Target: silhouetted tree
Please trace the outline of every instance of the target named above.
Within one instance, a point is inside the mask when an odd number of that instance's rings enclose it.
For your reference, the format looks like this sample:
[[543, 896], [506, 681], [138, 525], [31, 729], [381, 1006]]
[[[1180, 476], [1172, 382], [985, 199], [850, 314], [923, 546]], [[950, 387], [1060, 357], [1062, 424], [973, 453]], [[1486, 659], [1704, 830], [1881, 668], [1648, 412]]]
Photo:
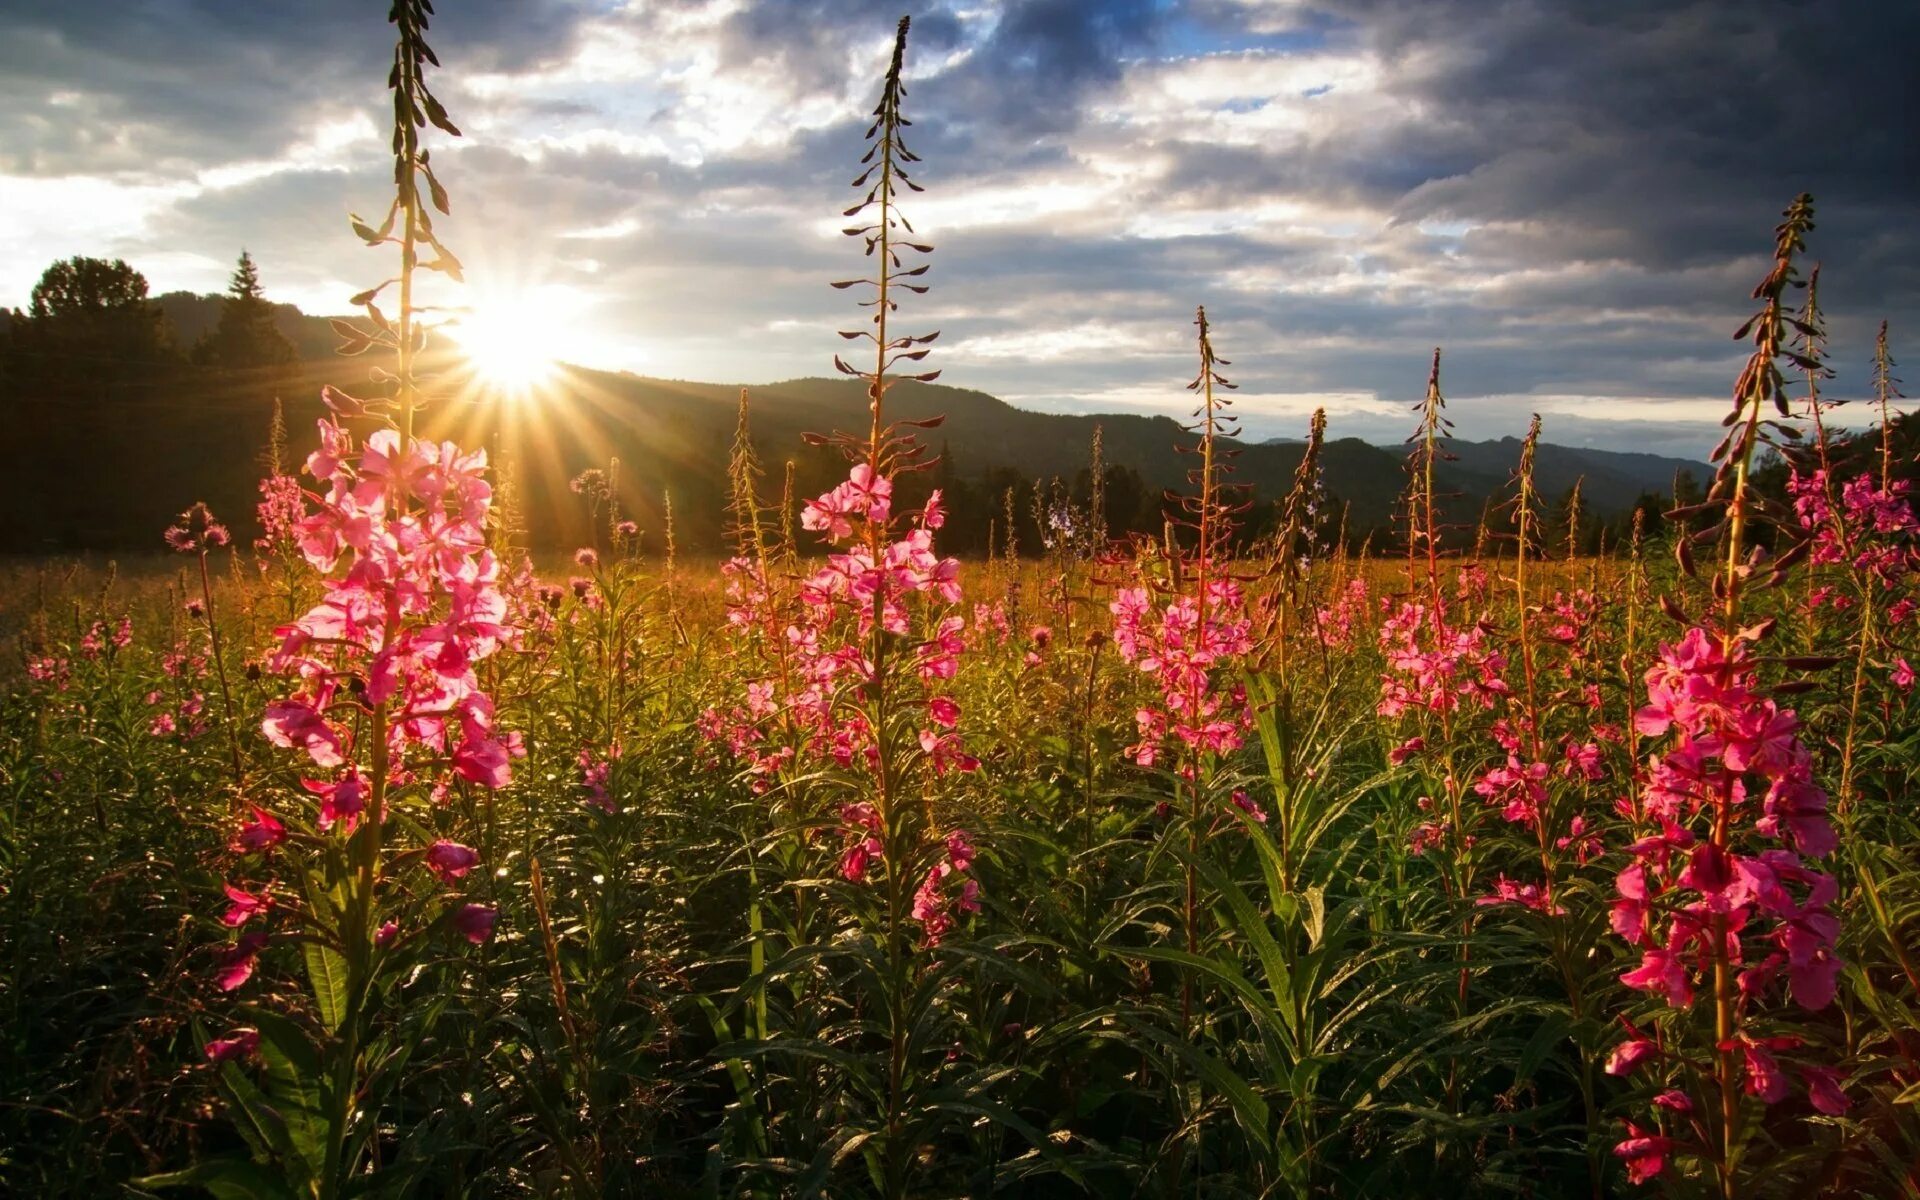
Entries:
[[9, 355], [15, 396], [105, 401], [131, 387], [149, 386], [178, 362], [160, 311], [149, 302], [147, 279], [125, 262], [76, 256], [50, 265], [34, 288], [25, 318], [11, 320]]
[[249, 253], [243, 249], [229, 284], [218, 325], [200, 338], [193, 351], [193, 361], [198, 365], [232, 369], [251, 369], [287, 366], [297, 359], [294, 346], [277, 328], [272, 304], [265, 299], [256, 266]]

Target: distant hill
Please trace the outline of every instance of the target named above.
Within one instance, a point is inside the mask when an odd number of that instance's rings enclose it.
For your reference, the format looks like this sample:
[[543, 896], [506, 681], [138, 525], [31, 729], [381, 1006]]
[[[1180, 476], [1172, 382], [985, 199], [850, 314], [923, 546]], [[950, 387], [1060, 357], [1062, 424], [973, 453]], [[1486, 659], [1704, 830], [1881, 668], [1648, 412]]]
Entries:
[[[1583, 506], [1608, 514], [1629, 510], [1643, 494], [1670, 494], [1677, 472], [1687, 471], [1703, 483], [1712, 471], [1708, 463], [1650, 454], [1570, 447], [1543, 442], [1537, 448], [1535, 463], [1536, 486], [1542, 495], [1552, 500], [1565, 494], [1579, 481]], [[1479, 477], [1482, 484], [1508, 481], [1518, 462], [1522, 446], [1521, 438], [1509, 436], [1489, 441], [1451, 441], [1448, 446], [1460, 471]]]
[[[218, 326], [224, 296], [176, 291], [157, 296], [152, 300], [172, 327], [174, 344], [184, 350], [193, 347], [200, 337]], [[301, 360], [331, 360], [339, 339], [333, 333], [326, 317], [304, 315], [296, 305], [282, 303], [273, 305], [276, 327], [293, 344]]]
[[[242, 528], [249, 524], [275, 397], [284, 401], [290, 433], [286, 462], [296, 468], [311, 445], [324, 382], [360, 391], [374, 362], [334, 357], [328, 322], [281, 304], [278, 320], [304, 361], [277, 374], [183, 368], [79, 405], [15, 395], [8, 400], [38, 433], [0, 446], [0, 549], [152, 547], [172, 515], [201, 498]], [[511, 401], [488, 395], [450, 354], [423, 364], [423, 379], [433, 400], [422, 431], [487, 447], [514, 467], [533, 534], [543, 544], [572, 546], [592, 536], [581, 502], [566, 485], [580, 471], [617, 460], [622, 507], [658, 538], [671, 495], [678, 545], [691, 553], [723, 548], [726, 470], [740, 390], [737, 385], [674, 381], [567, 366], [538, 399]], [[1019, 409], [979, 390], [905, 382], [889, 392], [889, 415], [914, 421], [946, 416], [921, 439], [942, 456], [936, 467], [901, 481], [901, 500], [914, 501], [935, 485], [946, 489], [952, 514], [945, 543], [962, 553], [985, 550], [991, 521], [1005, 546], [1005, 495], [1015, 491], [1015, 531], [1024, 550], [1038, 548], [1033, 484], [1050, 492], [1054, 478], [1083, 497], [1096, 427], [1108, 466], [1108, 528], [1158, 532], [1163, 491], [1186, 489], [1191, 437], [1167, 416], [1054, 414]], [[802, 434], [866, 427], [864, 385], [848, 379], [803, 378], [750, 388], [752, 431], [766, 470], [764, 498], [776, 500], [790, 461], [796, 498], [818, 495], [843, 477], [846, 465], [835, 450], [805, 444]], [[1373, 532], [1384, 547], [1404, 477], [1402, 450], [1335, 436], [1323, 450], [1324, 483], [1335, 503], [1326, 533], [1334, 533], [1343, 514], [1354, 542]], [[1538, 461], [1540, 491], [1554, 500], [1581, 477], [1587, 513], [1617, 518], [1645, 492], [1665, 492], [1682, 460], [1542, 445]], [[1510, 439], [1448, 445], [1457, 458], [1440, 471], [1453, 521], [1472, 526], [1491, 497], [1506, 495], [1521, 443]], [[1271, 522], [1305, 448], [1297, 439], [1231, 444], [1232, 477], [1252, 490], [1243, 525], [1255, 533]], [[189, 345], [218, 319], [219, 297], [172, 293], [157, 298], [179, 345]], [[96, 486], [73, 488], [73, 463], [84, 463]]]
[[[1688, 471], [1701, 483], [1712, 473], [1710, 463], [1653, 454], [1572, 447], [1542, 442], [1537, 449], [1535, 464], [1537, 486], [1542, 495], [1554, 500], [1563, 496], [1579, 481], [1583, 505], [1608, 515], [1629, 510], [1643, 494], [1670, 494], [1677, 472]], [[1449, 440], [1445, 446], [1455, 460], [1452, 470], [1457, 483], [1482, 493], [1507, 487], [1519, 461], [1523, 440], [1512, 435], [1483, 441]], [[1298, 444], [1298, 438], [1276, 437], [1262, 444], [1281, 446]], [[1398, 457], [1404, 453], [1404, 447], [1398, 445], [1382, 448]]]

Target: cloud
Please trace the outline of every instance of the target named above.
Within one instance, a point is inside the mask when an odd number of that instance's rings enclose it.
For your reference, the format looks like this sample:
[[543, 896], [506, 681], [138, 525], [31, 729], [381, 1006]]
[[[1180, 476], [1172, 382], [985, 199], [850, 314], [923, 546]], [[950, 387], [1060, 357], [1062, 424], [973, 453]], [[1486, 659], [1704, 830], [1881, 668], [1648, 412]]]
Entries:
[[[1206, 303], [1244, 394], [1250, 432], [1296, 435], [1314, 398], [1329, 398], [1336, 433], [1397, 438], [1434, 344], [1446, 346], [1444, 383], [1465, 433], [1516, 433], [1536, 408], [1562, 441], [1706, 448], [1742, 352], [1727, 336], [1744, 317], [1780, 208], [1804, 187], [1821, 205], [1814, 238], [1840, 391], [1864, 392], [1871, 335], [1883, 315], [1901, 332], [1920, 325], [1920, 148], [1906, 128], [1920, 85], [1901, 55], [1920, 39], [1920, 10], [1898, 0], [1834, 8], [1774, 0], [1113, 0], [936, 0], [915, 10], [906, 103], [927, 189], [905, 211], [934, 244], [932, 292], [902, 309], [909, 327], [944, 330], [934, 361], [951, 381], [1038, 405], [1183, 411], [1193, 307]], [[601, 346], [601, 365], [747, 383], [821, 373], [858, 311], [824, 284], [858, 269], [858, 248], [837, 233], [899, 7], [862, 0], [696, 0], [674, 5], [491, 2], [445, 5], [434, 26], [439, 90], [469, 136], [435, 150], [456, 207], [443, 229], [479, 287], [582, 288], [579, 346]], [[0, 303], [20, 303], [48, 259], [79, 252], [125, 255], [162, 289], [218, 287], [241, 244], [255, 252], [272, 295], [326, 309], [382, 269], [342, 232], [345, 211], [378, 209], [388, 173], [381, 124], [390, 30], [348, 6], [211, 2], [137, 6], [78, 0], [0, 11], [0, 198], [14, 222], [0, 233]]]

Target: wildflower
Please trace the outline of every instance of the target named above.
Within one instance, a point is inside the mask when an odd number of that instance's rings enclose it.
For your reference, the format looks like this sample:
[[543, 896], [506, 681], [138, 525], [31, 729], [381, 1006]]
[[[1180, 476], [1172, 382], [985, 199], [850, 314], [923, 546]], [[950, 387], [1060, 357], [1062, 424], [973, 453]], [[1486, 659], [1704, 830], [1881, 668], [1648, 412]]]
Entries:
[[453, 922], [457, 931], [474, 945], [483, 944], [491, 937], [497, 917], [497, 909], [477, 903], [465, 903], [453, 914]]
[[235, 942], [220, 952], [216, 981], [222, 991], [233, 991], [250, 979], [256, 967], [259, 954], [268, 942], [268, 934], [257, 931], [242, 936]]
[[590, 569], [597, 566], [599, 559], [596, 551], [591, 548], [584, 547], [577, 550], [574, 555], [574, 561], [581, 567]]
[[341, 822], [344, 832], [352, 832], [365, 805], [366, 787], [356, 767], [348, 769], [338, 780], [331, 782], [302, 780], [303, 787], [321, 798], [318, 820], [319, 827], [324, 831]]
[[1650, 1038], [1637, 1035], [1615, 1047], [1608, 1055], [1604, 1068], [1607, 1074], [1618, 1076], [1628, 1076], [1641, 1062], [1657, 1056], [1659, 1052], [1658, 1044]]
[[1677, 1089], [1669, 1089], [1652, 1097], [1652, 1102], [1655, 1106], [1683, 1115], [1693, 1112], [1693, 1101], [1684, 1091]]
[[583, 747], [577, 757], [586, 803], [609, 814], [617, 811], [610, 789], [612, 762], [621, 756], [620, 746], [615, 742], [605, 759], [597, 759], [591, 750]]
[[238, 1028], [222, 1038], [210, 1040], [204, 1048], [205, 1059], [210, 1063], [217, 1065], [240, 1059], [251, 1058], [258, 1053], [260, 1038], [259, 1030], [252, 1028]]
[[1645, 991], [1662, 993], [1672, 1007], [1685, 1008], [1692, 1004], [1693, 994], [1685, 966], [1678, 956], [1668, 949], [1657, 947], [1649, 947], [1643, 951], [1640, 966], [1622, 975], [1620, 981], [1630, 987]]
[[1910, 691], [1915, 681], [1915, 672], [1904, 657], [1896, 657], [1890, 676], [1891, 683], [1903, 692]]
[[1534, 827], [1539, 823], [1541, 807], [1547, 798], [1544, 782], [1550, 773], [1547, 764], [1538, 762], [1525, 763], [1516, 755], [1510, 755], [1506, 765], [1491, 768], [1472, 789], [1484, 798], [1489, 805], [1501, 805], [1503, 818], [1509, 822]]
[[244, 823], [235, 835], [231, 848], [238, 853], [258, 853], [268, 851], [285, 840], [287, 835], [284, 825], [277, 819], [257, 806], [252, 806], [252, 820]]
[[229, 883], [222, 885], [230, 905], [221, 920], [227, 927], [237, 928], [255, 917], [268, 913], [272, 907], [271, 896], [251, 894]]
[[1538, 884], [1522, 884], [1507, 878], [1503, 873], [1496, 878], [1494, 894], [1479, 898], [1476, 903], [1482, 906], [1512, 903], [1540, 912], [1561, 915], [1565, 911], [1558, 904], [1550, 901], [1544, 888]]
[[172, 549], [183, 553], [202, 552], [227, 545], [230, 539], [227, 529], [219, 523], [205, 503], [198, 503], [181, 513], [175, 525], [166, 530], [163, 538]]
[[949, 729], [953, 728], [958, 722], [960, 714], [959, 706], [948, 696], [936, 696], [929, 703], [930, 715], [936, 725]]
[[[911, 917], [922, 925], [926, 944], [930, 947], [937, 946], [953, 925], [952, 910], [970, 913], [979, 911], [977, 882], [968, 876], [974, 857], [974, 849], [964, 830], [953, 830], [944, 840], [944, 856], [930, 867], [914, 897]], [[949, 895], [952, 880], [959, 880], [958, 896]]]
[[27, 668], [28, 678], [34, 682], [51, 684], [58, 690], [64, 690], [70, 679], [70, 665], [68, 660], [52, 656], [39, 656], [28, 659]]
[[1810, 1104], [1818, 1111], [1827, 1115], [1836, 1116], [1844, 1114], [1851, 1106], [1851, 1101], [1845, 1094], [1840, 1082], [1841, 1073], [1837, 1068], [1816, 1066], [1801, 1067], [1801, 1074], [1806, 1085]]
[[289, 699], [268, 705], [262, 729], [269, 741], [282, 748], [299, 748], [306, 751], [317, 767], [328, 768], [341, 766], [344, 762], [341, 736], [310, 702]]
[[473, 849], [449, 840], [442, 839], [433, 843], [426, 852], [425, 859], [426, 865], [445, 883], [450, 883], [468, 874], [479, 861], [479, 855]]
[[1268, 817], [1266, 811], [1252, 799], [1244, 789], [1235, 789], [1232, 793], [1230, 798], [1233, 805], [1248, 814], [1250, 818], [1261, 824], [1266, 824]]
[[1658, 1176], [1665, 1170], [1667, 1157], [1673, 1150], [1673, 1140], [1641, 1128], [1631, 1121], [1626, 1121], [1628, 1135], [1616, 1145], [1613, 1152], [1625, 1165], [1630, 1181], [1637, 1184], [1645, 1183]]

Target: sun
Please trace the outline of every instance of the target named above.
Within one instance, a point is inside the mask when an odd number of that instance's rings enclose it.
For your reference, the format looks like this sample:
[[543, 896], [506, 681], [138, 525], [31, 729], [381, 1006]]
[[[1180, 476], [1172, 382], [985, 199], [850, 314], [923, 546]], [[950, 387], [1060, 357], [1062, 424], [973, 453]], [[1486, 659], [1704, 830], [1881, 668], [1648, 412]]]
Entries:
[[477, 385], [511, 396], [526, 395], [554, 378], [560, 358], [576, 335], [575, 323], [583, 301], [574, 289], [552, 285], [480, 298], [446, 327], [448, 332], [472, 368]]

